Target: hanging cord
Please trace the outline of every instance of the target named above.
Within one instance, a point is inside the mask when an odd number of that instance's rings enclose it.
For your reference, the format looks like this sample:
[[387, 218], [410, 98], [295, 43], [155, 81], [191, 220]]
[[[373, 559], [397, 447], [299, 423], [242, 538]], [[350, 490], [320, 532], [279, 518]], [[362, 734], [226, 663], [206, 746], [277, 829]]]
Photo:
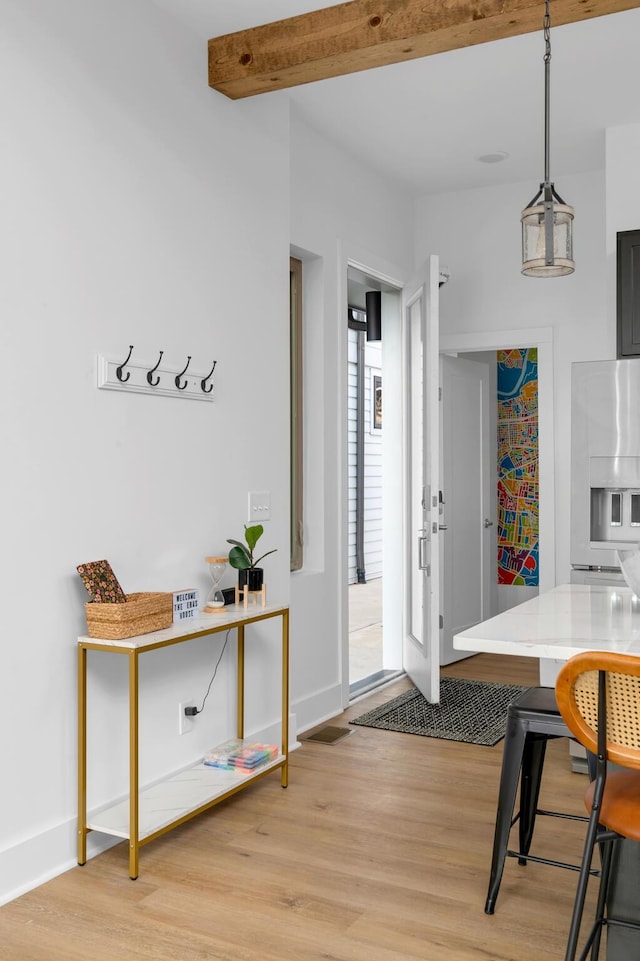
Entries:
[[214, 679], [215, 679], [216, 674], [223, 655], [225, 651], [231, 630], [231, 628], [229, 628], [226, 633], [225, 640], [222, 649], [215, 666], [214, 671], [203, 699], [201, 707], [195, 711], [196, 715], [202, 713]]
[[551, 26], [550, 9], [550, 0], [545, 0], [545, 14], [543, 22], [543, 29], [545, 44], [544, 66], [545, 74], [545, 105], [544, 109], [545, 123], [544, 137], [545, 143], [545, 172], [544, 174], [545, 184], [549, 183], [550, 176], [549, 172], [550, 168], [550, 69], [551, 53], [550, 30]]
[[550, 181], [550, 74], [551, 46], [550, 33], [551, 29], [550, 0], [545, 0], [545, 14], [543, 20], [543, 32], [545, 44], [544, 65], [545, 80], [544, 97], [544, 182], [540, 184], [540, 190], [526, 207], [531, 207], [537, 204], [542, 196], [543, 203], [551, 204], [555, 200], [561, 204], [565, 203], [557, 193]]

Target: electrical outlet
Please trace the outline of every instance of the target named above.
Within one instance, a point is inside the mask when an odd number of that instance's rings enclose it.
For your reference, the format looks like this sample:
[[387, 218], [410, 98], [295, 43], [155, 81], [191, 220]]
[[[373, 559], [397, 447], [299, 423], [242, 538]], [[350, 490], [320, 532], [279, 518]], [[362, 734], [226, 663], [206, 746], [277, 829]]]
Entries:
[[179, 717], [178, 720], [178, 731], [179, 735], [184, 735], [189, 733], [194, 729], [195, 716], [189, 717], [185, 715], [185, 709], [188, 707], [197, 707], [195, 699], [189, 699], [179, 703], [178, 708]]

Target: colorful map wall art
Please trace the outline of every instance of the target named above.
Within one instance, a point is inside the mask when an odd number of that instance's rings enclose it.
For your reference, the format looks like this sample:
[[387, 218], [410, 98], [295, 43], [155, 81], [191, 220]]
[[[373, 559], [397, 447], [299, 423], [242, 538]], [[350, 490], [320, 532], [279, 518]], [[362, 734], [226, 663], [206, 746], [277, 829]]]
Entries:
[[498, 436], [498, 584], [539, 586], [539, 486], [538, 463], [538, 387], [537, 348], [497, 351]]

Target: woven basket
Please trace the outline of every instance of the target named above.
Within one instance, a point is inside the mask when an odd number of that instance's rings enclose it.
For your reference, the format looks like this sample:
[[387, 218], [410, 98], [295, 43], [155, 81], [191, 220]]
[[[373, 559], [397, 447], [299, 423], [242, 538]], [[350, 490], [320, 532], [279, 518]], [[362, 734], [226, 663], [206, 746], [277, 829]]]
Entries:
[[88, 637], [114, 640], [127, 638], [166, 628], [173, 623], [173, 593], [136, 593], [127, 595], [126, 603], [86, 602], [85, 607], [88, 632]]

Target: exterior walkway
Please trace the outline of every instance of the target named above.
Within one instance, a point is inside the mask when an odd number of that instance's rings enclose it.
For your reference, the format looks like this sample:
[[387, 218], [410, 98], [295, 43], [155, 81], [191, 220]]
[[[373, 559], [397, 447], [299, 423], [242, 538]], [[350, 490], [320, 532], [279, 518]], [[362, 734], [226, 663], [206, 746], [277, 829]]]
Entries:
[[360, 680], [382, 670], [382, 578], [375, 578], [364, 584], [353, 584], [349, 586], [349, 683], [353, 684]]

